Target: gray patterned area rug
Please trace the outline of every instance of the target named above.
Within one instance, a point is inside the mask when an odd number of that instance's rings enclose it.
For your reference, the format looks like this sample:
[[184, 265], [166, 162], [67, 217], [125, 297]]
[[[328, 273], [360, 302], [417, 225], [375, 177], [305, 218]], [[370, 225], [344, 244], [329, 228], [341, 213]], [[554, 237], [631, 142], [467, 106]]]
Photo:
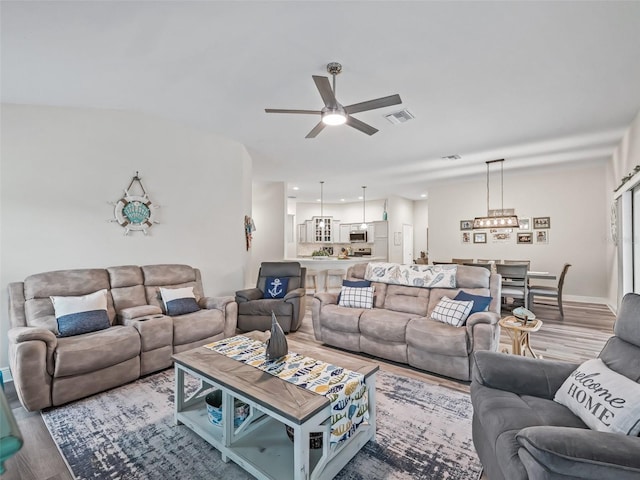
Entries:
[[[174, 425], [174, 370], [170, 369], [143, 378], [133, 383], [64, 406], [43, 411], [42, 418], [75, 477], [79, 479], [197, 479], [246, 480], [254, 478], [232, 462], [224, 463], [218, 451], [186, 427]], [[335, 478], [341, 480], [402, 480], [429, 479], [476, 480], [480, 475], [481, 467], [472, 444], [471, 433], [472, 406], [468, 395], [438, 386], [380, 371], [377, 377], [377, 434]]]

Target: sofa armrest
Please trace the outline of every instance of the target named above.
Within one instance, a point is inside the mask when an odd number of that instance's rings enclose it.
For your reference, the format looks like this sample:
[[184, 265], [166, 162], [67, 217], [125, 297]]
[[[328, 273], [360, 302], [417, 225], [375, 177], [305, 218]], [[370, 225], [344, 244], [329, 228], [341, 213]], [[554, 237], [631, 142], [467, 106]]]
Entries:
[[236, 291], [235, 296], [235, 301], [238, 303], [243, 303], [243, 302], [255, 300], [263, 298], [263, 292], [258, 288], [252, 288]]
[[235, 302], [235, 298], [232, 296], [225, 296], [221, 297], [201, 297], [198, 303], [201, 308], [206, 309], [217, 309], [223, 311], [225, 310], [227, 305], [232, 302]]
[[21, 402], [27, 411], [34, 411], [51, 406], [51, 385], [54, 368], [53, 355], [57, 346], [57, 338], [52, 332], [44, 328], [32, 327], [16, 327], [8, 331], [10, 367], [16, 391]]
[[511, 392], [521, 395], [530, 395], [548, 399], [552, 399], [558, 389], [566, 379], [579, 365], [571, 363], [541, 359], [537, 359], [488, 351], [476, 351], [473, 355], [472, 382], [489, 387]]
[[324, 292], [319, 292], [314, 295], [314, 298], [318, 299], [323, 307], [325, 305], [328, 304], [337, 304], [338, 302], [338, 293]]
[[298, 288], [290, 291], [286, 293], [286, 294], [283, 298], [284, 302], [294, 298], [300, 298], [307, 294], [304, 288]]
[[484, 311], [482, 312], [477, 312], [470, 315], [467, 320], [466, 323], [467, 328], [472, 328], [474, 325], [483, 323], [486, 324], [497, 324], [501, 316], [497, 313], [489, 311]]
[[550, 426], [536, 426], [522, 429], [515, 437], [522, 447], [519, 455], [529, 474], [529, 478], [540, 478], [541, 471], [550, 472], [559, 476], [596, 480], [607, 478], [624, 479], [640, 479], [640, 438], [621, 434], [602, 432], [586, 429]]
[[153, 305], [140, 305], [142, 306], [129, 307], [118, 311], [118, 315], [123, 322], [127, 320], [133, 320], [137, 318], [153, 316], [154, 315], [162, 315], [163, 313], [160, 307]]

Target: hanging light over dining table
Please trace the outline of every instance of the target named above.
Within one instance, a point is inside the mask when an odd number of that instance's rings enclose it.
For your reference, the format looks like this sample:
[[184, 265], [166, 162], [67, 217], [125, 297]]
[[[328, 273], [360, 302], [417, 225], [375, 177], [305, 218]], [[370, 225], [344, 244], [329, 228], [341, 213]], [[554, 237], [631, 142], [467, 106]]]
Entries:
[[[487, 161], [486, 185], [487, 191], [486, 197], [487, 201], [487, 216], [474, 217], [473, 229], [502, 228], [519, 228], [519, 221], [517, 216], [511, 210], [506, 212], [504, 208], [503, 181], [503, 165], [504, 159]], [[501, 206], [500, 210], [490, 210], [490, 186], [489, 181], [490, 165], [496, 163], [500, 163], [500, 184]]]

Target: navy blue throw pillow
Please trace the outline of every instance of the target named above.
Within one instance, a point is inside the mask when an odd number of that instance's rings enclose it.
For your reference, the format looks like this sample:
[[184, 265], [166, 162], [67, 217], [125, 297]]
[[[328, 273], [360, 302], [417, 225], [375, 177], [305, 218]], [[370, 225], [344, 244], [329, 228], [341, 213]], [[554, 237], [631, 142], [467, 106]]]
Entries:
[[195, 298], [186, 297], [188, 298], [182, 298], [176, 299], [169, 301], [166, 305], [167, 315], [172, 316], [178, 316], [186, 314], [195, 312], [201, 310]]
[[[371, 286], [371, 281], [365, 280], [354, 281], [348, 280], [343, 280], [342, 285], [343, 286], [360, 288], [369, 287]], [[341, 296], [341, 291], [338, 295], [337, 299], [337, 303], [339, 304]]]
[[483, 296], [470, 294], [466, 292], [461, 290], [456, 296], [453, 300], [464, 301], [474, 301], [473, 306], [471, 312], [468, 314], [472, 314], [478, 312], [486, 311], [491, 302], [492, 297]]
[[279, 299], [284, 298], [287, 292], [289, 279], [288, 277], [267, 277], [265, 283], [265, 289], [264, 293], [263, 298], [268, 299]]
[[57, 318], [58, 329], [60, 337], [64, 337], [73, 336], [109, 328], [110, 324], [106, 310], [94, 310], [69, 314]]

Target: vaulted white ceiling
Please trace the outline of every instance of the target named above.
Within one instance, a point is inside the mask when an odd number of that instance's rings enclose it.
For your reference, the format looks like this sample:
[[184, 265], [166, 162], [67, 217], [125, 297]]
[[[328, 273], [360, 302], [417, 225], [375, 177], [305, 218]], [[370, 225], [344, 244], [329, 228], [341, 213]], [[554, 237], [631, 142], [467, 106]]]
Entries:
[[[398, 1], [124, 2], [47, 2], [1, 2], [1, 93], [3, 102], [122, 109], [146, 112], [237, 139], [247, 147], [254, 161], [254, 179], [299, 185], [299, 199], [316, 199], [320, 179], [325, 181], [325, 202], [356, 198], [367, 184], [367, 199], [393, 194], [417, 199], [431, 184], [451, 178], [485, 174], [485, 161], [505, 157], [504, 172], [550, 167], [568, 162], [602, 162], [608, 157], [640, 107], [640, 2], [402, 2]], [[322, 101], [310, 76], [326, 74], [326, 63], [338, 60], [344, 67], [337, 79], [337, 98], [344, 105], [398, 93], [404, 104], [353, 115], [381, 130], [371, 137], [346, 126], [326, 128], [316, 139], [303, 138], [319, 120], [315, 116], [266, 114], [264, 108], [321, 109]], [[390, 124], [382, 115], [407, 107], [416, 119], [400, 125]], [[460, 160], [441, 160], [452, 153], [462, 155]]]

